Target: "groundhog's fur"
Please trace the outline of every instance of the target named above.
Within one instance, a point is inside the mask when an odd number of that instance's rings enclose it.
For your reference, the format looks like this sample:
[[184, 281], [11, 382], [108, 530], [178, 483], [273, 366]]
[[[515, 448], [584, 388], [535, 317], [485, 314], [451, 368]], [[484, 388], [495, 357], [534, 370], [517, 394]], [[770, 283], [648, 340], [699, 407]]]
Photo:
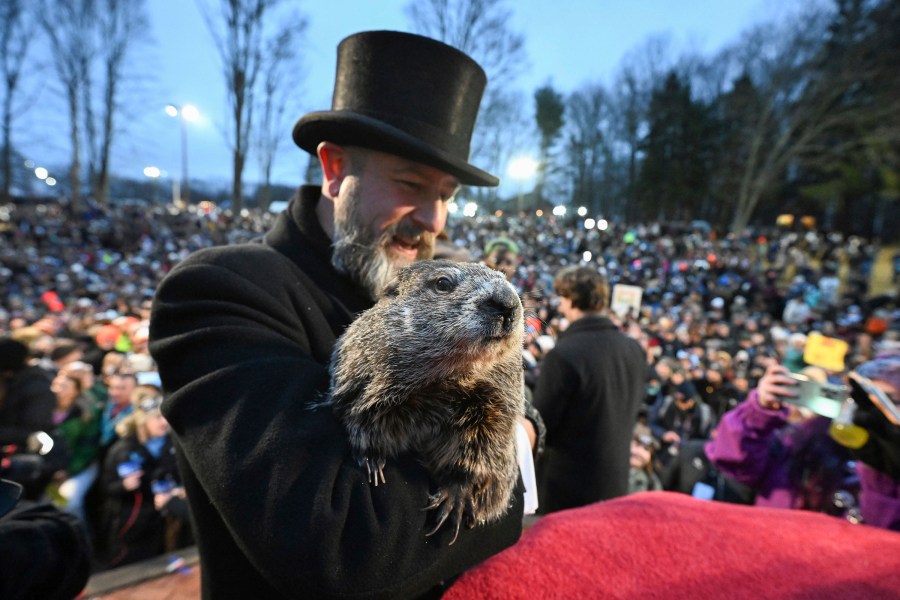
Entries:
[[515, 290], [501, 274], [482, 265], [444, 261], [419, 261], [401, 271], [374, 307], [361, 314], [338, 341], [332, 357], [330, 403], [349, 432], [350, 442], [360, 463], [368, 466], [370, 483], [385, 482], [382, 470], [385, 461], [407, 450], [417, 451], [439, 487], [426, 508], [437, 510], [437, 524], [429, 535], [437, 531], [449, 516], [455, 529], [453, 542], [463, 521], [468, 527], [499, 519], [507, 512], [518, 472], [515, 439], [516, 421], [523, 412], [523, 369], [522, 365], [523, 309]]

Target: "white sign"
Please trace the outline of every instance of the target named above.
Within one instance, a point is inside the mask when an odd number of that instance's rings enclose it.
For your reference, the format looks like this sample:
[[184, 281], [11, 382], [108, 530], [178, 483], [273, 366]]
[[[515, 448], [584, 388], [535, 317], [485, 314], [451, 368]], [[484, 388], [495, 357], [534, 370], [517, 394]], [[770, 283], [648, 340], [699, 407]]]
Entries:
[[630, 312], [633, 319], [639, 318], [640, 312], [643, 289], [642, 287], [622, 284], [616, 284], [613, 288], [610, 308], [621, 318], [625, 318]]

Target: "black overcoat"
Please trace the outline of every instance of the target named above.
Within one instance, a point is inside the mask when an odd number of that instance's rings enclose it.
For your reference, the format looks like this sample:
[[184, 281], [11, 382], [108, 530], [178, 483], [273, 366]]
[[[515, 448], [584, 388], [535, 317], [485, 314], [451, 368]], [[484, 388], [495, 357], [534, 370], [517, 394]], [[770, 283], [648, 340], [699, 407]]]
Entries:
[[645, 395], [647, 366], [643, 351], [637, 342], [621, 333], [608, 318], [591, 314], [574, 321], [559, 337], [557, 344], [544, 358], [534, 396], [534, 405], [542, 415], [547, 429], [546, 446], [536, 465], [540, 513], [553, 512], [623, 495], [627, 492], [631, 438], [639, 407]]
[[162, 410], [172, 426], [179, 450], [180, 468], [195, 521], [204, 597], [280, 598], [285, 597], [403, 598], [420, 595], [516, 541], [521, 532], [522, 500], [519, 489], [507, 518], [498, 523], [462, 531], [454, 545], [448, 546], [452, 533], [444, 530], [429, 538], [424, 535], [434, 516], [423, 510], [430, 487], [427, 473], [412, 455], [390, 461], [385, 471], [386, 484], [373, 487], [352, 457], [345, 433], [329, 409], [310, 407], [328, 389], [327, 365], [336, 339], [357, 314], [373, 304], [365, 292], [330, 267], [330, 242], [316, 220], [317, 189], [304, 186], [261, 243], [201, 250], [180, 263], [163, 281], [155, 297], [151, 321], [151, 351], [158, 364], [166, 396]]

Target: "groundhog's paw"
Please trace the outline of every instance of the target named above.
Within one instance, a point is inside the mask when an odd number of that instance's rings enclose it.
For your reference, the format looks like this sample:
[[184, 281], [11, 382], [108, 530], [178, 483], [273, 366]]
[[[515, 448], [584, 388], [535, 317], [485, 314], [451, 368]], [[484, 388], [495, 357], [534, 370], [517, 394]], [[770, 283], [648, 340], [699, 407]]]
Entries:
[[474, 510], [471, 487], [467, 485], [455, 484], [440, 488], [436, 493], [429, 496], [429, 503], [422, 510], [436, 510], [437, 524], [426, 536], [434, 535], [450, 518], [450, 526], [454, 531], [450, 546], [456, 541], [461, 526], [464, 520], [468, 529], [475, 526]]

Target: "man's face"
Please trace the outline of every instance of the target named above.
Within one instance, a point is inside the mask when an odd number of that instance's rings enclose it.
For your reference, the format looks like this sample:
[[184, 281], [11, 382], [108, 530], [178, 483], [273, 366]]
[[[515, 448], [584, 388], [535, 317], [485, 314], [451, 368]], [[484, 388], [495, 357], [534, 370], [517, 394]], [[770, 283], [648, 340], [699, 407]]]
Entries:
[[334, 266], [368, 289], [373, 297], [377, 297], [384, 285], [391, 280], [399, 269], [415, 261], [433, 257], [436, 236], [445, 226], [447, 215], [447, 204], [459, 187], [458, 179], [437, 169], [385, 153], [355, 148], [351, 151], [352, 171], [342, 182], [339, 195], [335, 199]]
[[117, 405], [124, 405], [130, 402], [132, 394], [136, 386], [135, 380], [130, 377], [114, 376], [110, 382], [108, 393], [111, 401]]
[[491, 252], [485, 259], [485, 263], [491, 268], [502, 272], [509, 282], [515, 275], [518, 262], [517, 255], [505, 247], [501, 246], [491, 251]]

